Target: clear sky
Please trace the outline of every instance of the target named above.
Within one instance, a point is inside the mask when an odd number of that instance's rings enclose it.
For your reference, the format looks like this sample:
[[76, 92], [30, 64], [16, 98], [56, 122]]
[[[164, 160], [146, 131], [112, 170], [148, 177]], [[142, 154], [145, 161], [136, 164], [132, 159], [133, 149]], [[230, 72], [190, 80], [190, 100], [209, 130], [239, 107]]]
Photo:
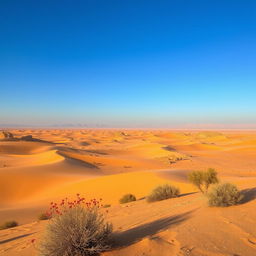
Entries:
[[124, 127], [209, 128], [249, 128], [256, 127], [256, 0], [234, 0], [165, 0], [115, 0], [51, 1], [0, 0], [0, 124], [47, 125], [86, 124], [90, 126]]

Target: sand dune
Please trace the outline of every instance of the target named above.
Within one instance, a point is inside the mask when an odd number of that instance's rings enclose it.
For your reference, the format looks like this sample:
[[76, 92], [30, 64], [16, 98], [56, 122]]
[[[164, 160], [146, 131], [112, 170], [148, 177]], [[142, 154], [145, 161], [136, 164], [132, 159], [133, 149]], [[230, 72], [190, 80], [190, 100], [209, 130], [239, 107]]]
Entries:
[[38, 153], [46, 151], [51, 147], [51, 144], [36, 142], [15, 141], [0, 141], [0, 151], [1, 155], [4, 154], [10, 154], [17, 155], [21, 154], [21, 155]]
[[205, 144], [200, 143], [196, 143], [194, 144], [184, 145], [176, 146], [177, 150], [184, 151], [206, 151], [219, 150], [223, 149], [219, 146], [217, 146], [213, 144], [209, 144], [203, 143]]
[[60, 155], [56, 153], [56, 150], [50, 150], [42, 153], [35, 153], [31, 155], [20, 155], [22, 154], [17, 155], [7, 154], [9, 155], [0, 156], [0, 162], [1, 160], [3, 166], [8, 167], [28, 166], [45, 165], [52, 164], [63, 160], [64, 158]]
[[[256, 251], [255, 215], [256, 159], [256, 132], [208, 132], [183, 131], [179, 132], [144, 130], [50, 130], [15, 130], [11, 131], [15, 138], [32, 135], [36, 139], [51, 142], [25, 141], [0, 141], [0, 217], [2, 221], [13, 219], [24, 225], [14, 228], [0, 231], [0, 254], [14, 256], [19, 255], [36, 255], [36, 251], [29, 241], [33, 237], [39, 237], [46, 222], [36, 222], [38, 215], [46, 209], [50, 201], [57, 200], [67, 196], [73, 196], [77, 193], [83, 194], [86, 198], [102, 198], [104, 204], [111, 204], [106, 217], [114, 224], [116, 242], [112, 251], [102, 254], [108, 256], [137, 256], [146, 255], [150, 256], [185, 255], [199, 256], [234, 255], [252, 256]], [[203, 170], [209, 167], [216, 168], [221, 180], [235, 182], [246, 194], [246, 199], [242, 205], [225, 209], [214, 209], [208, 208], [204, 198], [187, 180], [188, 172], [197, 169]], [[150, 204], [143, 199], [155, 186], [166, 183], [172, 184], [179, 187], [182, 193], [180, 197]], [[134, 193], [139, 201], [123, 205], [118, 204], [120, 197], [127, 193]]]

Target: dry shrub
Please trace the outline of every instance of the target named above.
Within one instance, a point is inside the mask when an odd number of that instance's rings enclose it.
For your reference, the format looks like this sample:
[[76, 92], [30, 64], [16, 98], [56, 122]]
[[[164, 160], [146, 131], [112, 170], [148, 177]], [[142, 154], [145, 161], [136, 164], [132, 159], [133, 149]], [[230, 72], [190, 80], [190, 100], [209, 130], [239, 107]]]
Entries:
[[167, 184], [156, 187], [148, 197], [147, 195], [147, 201], [150, 202], [158, 201], [167, 199], [175, 197], [177, 197], [180, 193], [179, 189], [173, 186]]
[[206, 171], [194, 171], [190, 173], [189, 173], [188, 177], [189, 181], [193, 184], [203, 193], [207, 193], [208, 191], [208, 189], [211, 184], [215, 184], [219, 182], [217, 175], [217, 173], [214, 168], [210, 168]]
[[132, 194], [127, 194], [123, 196], [119, 201], [121, 204], [128, 203], [129, 202], [136, 201], [136, 197]]
[[15, 221], [8, 221], [6, 222], [1, 225], [0, 226], [0, 230], [5, 229], [6, 229], [18, 226], [18, 223]]
[[67, 203], [68, 207], [61, 205], [61, 208], [57, 206], [52, 206], [57, 213], [51, 219], [46, 227], [45, 233], [39, 245], [38, 249], [41, 256], [89, 256], [96, 255], [110, 248], [110, 236], [112, 232], [112, 225], [105, 221], [104, 215], [100, 212], [96, 203], [85, 203], [90, 206], [86, 206], [82, 205], [83, 201], [75, 201], [75, 203]]
[[205, 191], [208, 192], [208, 189], [211, 184], [215, 184], [219, 182], [217, 175], [217, 173], [215, 169], [211, 168], [210, 168], [205, 172], [204, 173], [204, 177]]
[[194, 171], [190, 173], [189, 172], [188, 177], [189, 181], [193, 184], [203, 193], [204, 193], [203, 188], [203, 182], [204, 184], [203, 177], [203, 172], [201, 171]]
[[42, 213], [38, 216], [38, 220], [46, 220], [50, 219], [50, 216], [46, 213]]
[[211, 189], [211, 190], [208, 194], [208, 202], [209, 206], [216, 206], [225, 207], [235, 205], [239, 203], [243, 197], [240, 192], [235, 185], [234, 185], [230, 183], [223, 183], [225, 184], [221, 184], [217, 185]]

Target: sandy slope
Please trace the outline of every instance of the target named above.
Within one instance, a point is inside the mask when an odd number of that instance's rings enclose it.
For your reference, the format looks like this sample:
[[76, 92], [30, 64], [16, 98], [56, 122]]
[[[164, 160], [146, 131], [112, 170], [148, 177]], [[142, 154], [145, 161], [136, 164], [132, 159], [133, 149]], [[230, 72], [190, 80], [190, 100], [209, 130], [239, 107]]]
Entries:
[[[112, 130], [16, 130], [11, 131], [17, 138], [27, 135], [52, 143], [25, 141], [0, 141], [0, 221], [15, 219], [22, 225], [12, 229], [0, 231], [0, 255], [37, 255], [29, 240], [40, 235], [46, 222], [36, 222], [38, 214], [44, 211], [50, 201], [79, 193], [89, 198], [103, 198], [104, 204], [112, 204], [106, 217], [114, 223], [115, 235], [115, 243], [114, 250], [103, 254], [107, 256], [166, 255], [241, 255], [256, 255], [255, 211], [256, 183], [256, 132], [184, 132], [128, 130], [124, 131]], [[195, 169], [205, 169], [209, 167], [216, 168], [222, 180], [233, 182], [246, 191], [246, 199], [242, 205], [225, 209], [208, 208], [205, 200], [187, 180], [188, 172]], [[144, 198], [156, 185], [168, 183], [178, 186], [182, 193], [181, 197], [151, 204], [146, 203]], [[120, 206], [118, 200], [125, 193], [134, 193], [139, 201]]]
[[[251, 200], [241, 205], [225, 209], [221, 208], [219, 209], [207, 207], [204, 197], [198, 193], [164, 201], [148, 204], [143, 200], [125, 205], [118, 205], [108, 208], [107, 218], [114, 224], [114, 237], [115, 243], [112, 250], [103, 254], [107, 256], [138, 255], [160, 256], [175, 255], [190, 255], [194, 256], [213, 255], [241, 255], [250, 256], [255, 254], [256, 246], [256, 234], [254, 226], [255, 222], [255, 201]], [[25, 225], [0, 232], [1, 245], [0, 250], [1, 255], [35, 255], [36, 251], [30, 240], [34, 238], [39, 239], [46, 221], [40, 221]]]

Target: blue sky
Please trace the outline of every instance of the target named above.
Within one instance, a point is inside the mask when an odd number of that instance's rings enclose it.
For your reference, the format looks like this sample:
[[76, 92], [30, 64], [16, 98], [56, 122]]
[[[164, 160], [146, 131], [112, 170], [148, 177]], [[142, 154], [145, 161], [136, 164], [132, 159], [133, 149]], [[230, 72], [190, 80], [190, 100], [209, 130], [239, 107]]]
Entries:
[[41, 126], [47, 125], [86, 124], [90, 126], [122, 127], [205, 128], [250, 128], [256, 125], [256, 2], [244, 0], [200, 1], [179, 0], [173, 1], [142, 1], [138, 0], [120, 1], [91, 0], [77, 1], [10, 1], [0, 1], [0, 124], [36, 125]]

